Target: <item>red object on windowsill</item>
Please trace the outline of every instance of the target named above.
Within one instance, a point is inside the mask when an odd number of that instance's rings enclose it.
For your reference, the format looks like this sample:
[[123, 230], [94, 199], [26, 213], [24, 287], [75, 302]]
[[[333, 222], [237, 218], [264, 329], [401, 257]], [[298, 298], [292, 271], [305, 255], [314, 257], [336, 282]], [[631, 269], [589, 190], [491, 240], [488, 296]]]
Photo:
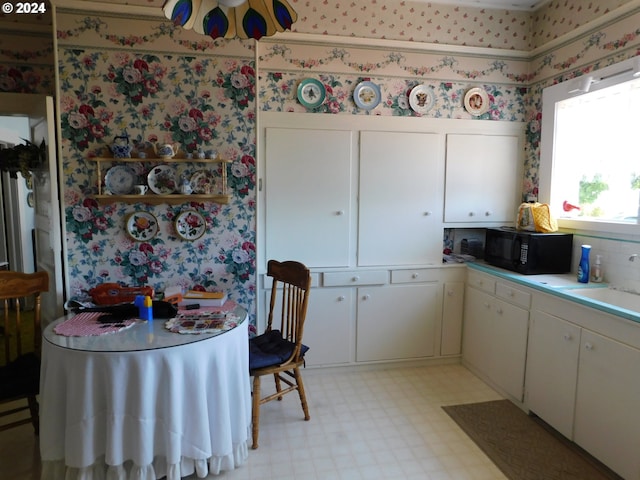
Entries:
[[567, 212], [574, 210], [580, 210], [582, 209], [578, 206], [571, 204], [567, 201], [565, 200], [563, 203], [563, 209], [566, 213]]

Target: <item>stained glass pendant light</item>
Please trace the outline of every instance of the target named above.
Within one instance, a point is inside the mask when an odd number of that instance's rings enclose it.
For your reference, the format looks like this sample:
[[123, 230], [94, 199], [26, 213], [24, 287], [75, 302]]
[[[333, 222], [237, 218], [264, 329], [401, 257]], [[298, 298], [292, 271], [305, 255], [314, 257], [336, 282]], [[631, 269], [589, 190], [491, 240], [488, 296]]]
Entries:
[[253, 38], [257, 40], [264, 36], [270, 36], [290, 28], [297, 19], [297, 14], [286, 0], [167, 0], [162, 7], [165, 15], [169, 19], [176, 25], [186, 29], [192, 29], [198, 33], [208, 35], [214, 38]]

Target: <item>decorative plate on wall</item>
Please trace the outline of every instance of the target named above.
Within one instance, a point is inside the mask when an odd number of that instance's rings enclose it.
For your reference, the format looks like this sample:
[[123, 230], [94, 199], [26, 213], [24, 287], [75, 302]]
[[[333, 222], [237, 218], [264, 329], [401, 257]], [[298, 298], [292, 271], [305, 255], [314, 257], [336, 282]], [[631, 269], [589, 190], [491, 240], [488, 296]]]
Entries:
[[479, 87], [475, 87], [466, 92], [464, 99], [464, 104], [465, 108], [471, 115], [478, 116], [487, 112], [490, 105], [488, 95], [484, 89]]
[[409, 103], [411, 107], [416, 113], [423, 114], [427, 113], [433, 106], [435, 102], [435, 94], [434, 89], [426, 85], [416, 85], [411, 91], [409, 97]]
[[206, 232], [206, 220], [200, 213], [194, 210], [189, 210], [181, 213], [175, 218], [175, 228], [178, 236], [185, 240], [193, 241], [201, 237]]
[[315, 108], [321, 105], [324, 101], [326, 94], [325, 86], [320, 81], [310, 78], [306, 79], [302, 80], [298, 86], [297, 93], [297, 97], [300, 103], [307, 108]]
[[155, 237], [159, 230], [158, 222], [155, 216], [148, 212], [141, 211], [139, 212], [135, 212], [127, 216], [125, 222], [126, 232], [129, 236], [131, 238], [136, 241], [147, 241]]
[[193, 194], [202, 194], [211, 195], [217, 191], [216, 177], [211, 171], [204, 169], [196, 171], [190, 178], [190, 183], [192, 190]]
[[126, 195], [132, 193], [134, 186], [137, 182], [137, 176], [134, 170], [128, 166], [122, 165], [112, 167], [108, 170], [105, 176], [105, 186], [113, 195]]
[[152, 168], [147, 177], [147, 182], [149, 187], [154, 193], [162, 195], [171, 194], [175, 192], [177, 187], [177, 175], [175, 169], [168, 165], [160, 165]]
[[355, 104], [360, 108], [368, 110], [375, 108], [381, 102], [381, 92], [379, 86], [372, 82], [368, 81], [362, 81], [355, 88], [353, 96]]

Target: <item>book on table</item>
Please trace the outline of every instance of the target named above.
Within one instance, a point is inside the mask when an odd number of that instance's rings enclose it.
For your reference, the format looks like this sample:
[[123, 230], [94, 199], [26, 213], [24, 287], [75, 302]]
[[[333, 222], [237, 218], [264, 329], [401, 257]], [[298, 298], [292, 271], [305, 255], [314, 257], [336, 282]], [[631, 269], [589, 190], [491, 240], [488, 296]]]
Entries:
[[183, 294], [183, 300], [179, 302], [179, 306], [186, 306], [196, 304], [198, 304], [203, 307], [212, 306], [221, 306], [226, 302], [227, 298], [226, 292], [208, 292], [189, 290]]

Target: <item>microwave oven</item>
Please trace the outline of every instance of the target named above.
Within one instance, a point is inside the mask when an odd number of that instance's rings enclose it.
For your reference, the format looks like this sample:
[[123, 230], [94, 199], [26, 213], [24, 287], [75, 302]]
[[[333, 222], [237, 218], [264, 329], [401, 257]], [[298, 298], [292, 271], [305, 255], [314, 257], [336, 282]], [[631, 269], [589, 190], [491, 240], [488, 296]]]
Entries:
[[570, 271], [573, 251], [573, 235], [566, 233], [539, 233], [520, 231], [512, 227], [499, 227], [486, 229], [485, 248], [485, 261], [492, 265], [527, 275], [534, 274], [547, 274], [566, 273]]

